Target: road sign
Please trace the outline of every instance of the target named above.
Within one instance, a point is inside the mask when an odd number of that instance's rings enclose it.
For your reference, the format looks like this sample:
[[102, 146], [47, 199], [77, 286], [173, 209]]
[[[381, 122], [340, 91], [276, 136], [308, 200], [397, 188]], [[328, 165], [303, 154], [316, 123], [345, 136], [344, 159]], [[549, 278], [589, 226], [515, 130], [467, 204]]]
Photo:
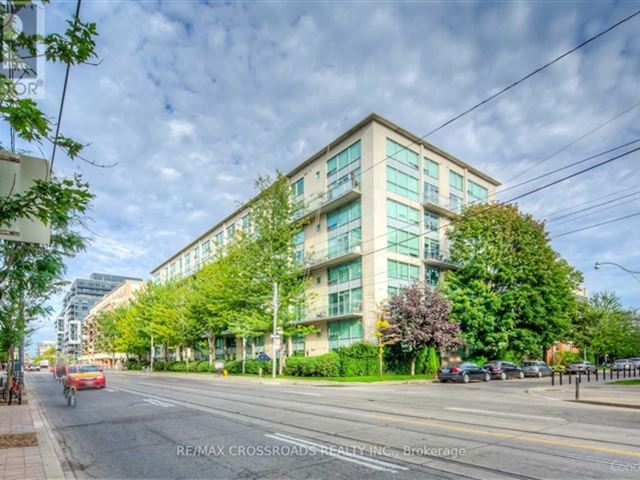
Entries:
[[[43, 159], [10, 152], [0, 149], [0, 197], [5, 198], [28, 191], [33, 185], [36, 180], [43, 180], [47, 178], [49, 173], [49, 162]], [[50, 230], [49, 225], [36, 220], [21, 218], [9, 225], [0, 225], [0, 239], [45, 244], [50, 243]]]

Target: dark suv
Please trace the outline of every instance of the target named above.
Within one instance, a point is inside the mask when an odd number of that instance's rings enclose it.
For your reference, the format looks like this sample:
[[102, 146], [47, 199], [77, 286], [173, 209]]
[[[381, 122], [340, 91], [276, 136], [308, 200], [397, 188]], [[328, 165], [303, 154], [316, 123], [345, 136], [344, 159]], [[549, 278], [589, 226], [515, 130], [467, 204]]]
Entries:
[[525, 375], [524, 370], [514, 364], [510, 362], [495, 360], [497, 361], [491, 361], [486, 363], [483, 368], [489, 371], [493, 379], [498, 379], [505, 380], [509, 378], [518, 378], [522, 379]]

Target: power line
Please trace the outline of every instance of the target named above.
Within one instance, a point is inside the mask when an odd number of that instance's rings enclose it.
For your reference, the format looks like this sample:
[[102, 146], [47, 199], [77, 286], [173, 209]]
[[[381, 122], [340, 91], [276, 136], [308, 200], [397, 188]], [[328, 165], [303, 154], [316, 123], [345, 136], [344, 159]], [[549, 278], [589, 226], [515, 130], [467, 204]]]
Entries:
[[438, 131], [499, 96], [554, 64], [583, 47], [640, 14], [640, 10], [637, 11], [604, 30], [586, 40], [547, 63], [537, 68], [523, 77], [500, 90], [496, 93], [490, 96], [447, 121], [427, 133], [423, 138], [429, 136]]
[[554, 236], [550, 238], [553, 239], [569, 235], [598, 227], [627, 219], [638, 216], [640, 215], [640, 211], [632, 214], [606, 221], [584, 227], [574, 230], [566, 232], [561, 233]]
[[510, 187], [503, 189], [500, 193], [510, 190], [532, 182], [545, 177], [552, 174], [568, 169], [579, 164], [581, 164], [593, 159], [634, 144], [640, 142], [640, 138], [634, 140], [621, 145], [617, 146], [605, 151], [591, 156], [581, 160], [567, 165], [524, 181]]
[[[70, 63], [67, 63], [66, 68], [61, 99], [60, 103], [58, 116], [56, 128], [55, 136], [53, 140], [53, 145], [51, 159], [51, 164], [50, 171], [53, 172], [53, 168], [55, 160], [56, 149], [60, 131], [60, 128], [64, 105], [65, 101], [68, 82], [70, 71]], [[77, 23], [79, 18], [80, 9], [81, 5], [81, 0], [77, 0], [76, 10], [74, 22], [74, 27]]]
[[[544, 163], [554, 157], [596, 132], [608, 125], [632, 110], [640, 106], [640, 102], [637, 103], [628, 108], [594, 128], [567, 144], [548, 156], [506, 181], [507, 184], [536, 168]], [[512, 189], [516, 187], [508, 187]], [[500, 191], [495, 193], [501, 193]]]
[[[640, 191], [614, 198], [608, 201], [580, 209], [576, 211], [569, 213], [556, 217], [550, 218], [552, 219], [547, 220], [547, 223], [553, 223], [561, 219], [572, 216], [576, 214], [584, 212], [597, 207], [610, 204], [618, 201], [619, 200], [640, 194]], [[617, 204], [612, 206], [615, 207], [621, 204]]]
[[554, 228], [560, 225], [578, 220], [579, 219], [585, 218], [597, 213], [601, 213], [601, 212], [615, 208], [631, 203], [635, 202], [639, 199], [634, 198], [623, 202], [617, 203], [613, 205], [610, 205], [600, 209], [592, 211], [574, 218], [565, 218], [564, 220], [554, 224], [553, 226]]
[[620, 193], [626, 192], [635, 188], [638, 188], [638, 185], [634, 185], [599, 197], [598, 197], [563, 208], [555, 210], [547, 214], [548, 216], [552, 216], [559, 213], [584, 205], [616, 195]]

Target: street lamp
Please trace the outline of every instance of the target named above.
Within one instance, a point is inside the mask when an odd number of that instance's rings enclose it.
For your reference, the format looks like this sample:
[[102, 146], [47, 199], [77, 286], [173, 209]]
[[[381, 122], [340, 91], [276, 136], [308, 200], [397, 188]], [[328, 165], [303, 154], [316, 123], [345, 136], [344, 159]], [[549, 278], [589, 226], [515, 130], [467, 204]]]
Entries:
[[633, 275], [636, 274], [640, 274], [640, 271], [634, 271], [624, 267], [624, 266], [618, 264], [613, 262], [596, 262], [595, 265], [595, 270], [599, 270], [600, 269], [602, 265], [612, 265], [617, 267]]

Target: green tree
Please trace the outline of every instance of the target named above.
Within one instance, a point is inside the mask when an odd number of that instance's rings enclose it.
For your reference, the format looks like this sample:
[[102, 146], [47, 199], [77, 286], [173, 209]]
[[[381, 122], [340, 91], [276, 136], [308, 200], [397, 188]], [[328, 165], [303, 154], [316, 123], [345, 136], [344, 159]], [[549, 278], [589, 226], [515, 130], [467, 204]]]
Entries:
[[539, 356], [569, 330], [571, 317], [576, 309], [575, 291], [582, 279], [581, 273], [575, 270], [552, 249], [544, 225], [529, 215], [521, 213], [515, 205], [477, 205], [467, 208], [449, 230], [451, 260], [460, 266], [448, 274], [445, 286], [446, 295], [453, 303], [452, 317], [460, 322], [465, 342], [480, 353], [492, 357], [510, 352], [520, 356], [530, 355]]

